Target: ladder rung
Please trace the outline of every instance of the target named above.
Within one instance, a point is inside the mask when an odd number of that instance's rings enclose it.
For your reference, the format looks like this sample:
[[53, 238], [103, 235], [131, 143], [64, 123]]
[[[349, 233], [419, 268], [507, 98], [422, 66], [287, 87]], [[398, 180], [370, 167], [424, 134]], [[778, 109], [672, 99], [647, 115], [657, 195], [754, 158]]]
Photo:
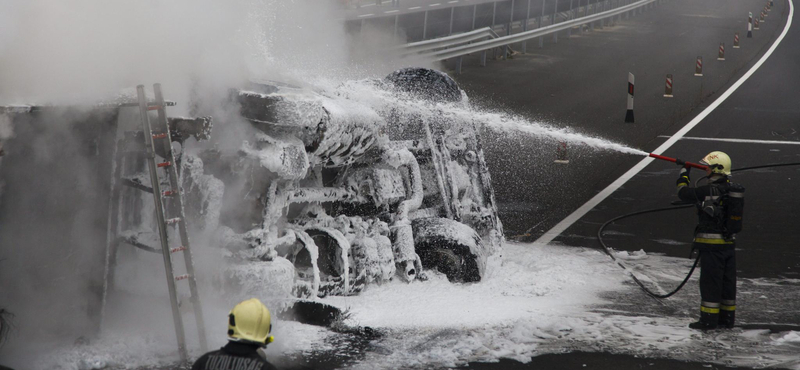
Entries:
[[187, 247], [185, 246], [181, 246], [177, 247], [170, 249], [170, 253], [175, 253], [187, 250]]
[[148, 112], [149, 111], [161, 109], [163, 107], [160, 105], [151, 105], [147, 107]]
[[165, 167], [171, 166], [171, 162], [167, 161], [167, 162], [158, 163], [157, 166], [158, 167], [160, 168]]
[[168, 219], [164, 222], [168, 225], [175, 224], [181, 221], [181, 218], [179, 217], [175, 217], [177, 218]]
[[178, 281], [190, 278], [188, 274], [183, 274], [185, 275], [180, 275], [175, 277], [175, 280]]
[[153, 139], [161, 139], [166, 138], [168, 137], [167, 133], [161, 133], [157, 134], [154, 134], [152, 135]]
[[165, 197], [169, 197], [177, 194], [176, 193], [175, 191], [166, 190], [168, 191], [163, 191], [162, 194]]

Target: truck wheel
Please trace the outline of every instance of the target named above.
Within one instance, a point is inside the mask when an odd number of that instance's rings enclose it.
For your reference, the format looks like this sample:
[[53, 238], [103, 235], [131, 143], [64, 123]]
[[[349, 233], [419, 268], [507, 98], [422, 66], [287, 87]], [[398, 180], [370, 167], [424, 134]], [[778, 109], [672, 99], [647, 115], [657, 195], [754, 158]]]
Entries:
[[480, 265], [485, 257], [480, 251], [482, 249], [480, 236], [470, 227], [453, 220], [440, 218], [425, 218], [412, 221], [415, 249], [421, 260], [424, 268], [437, 270], [446, 275], [451, 282], [476, 282], [481, 280], [482, 275]]

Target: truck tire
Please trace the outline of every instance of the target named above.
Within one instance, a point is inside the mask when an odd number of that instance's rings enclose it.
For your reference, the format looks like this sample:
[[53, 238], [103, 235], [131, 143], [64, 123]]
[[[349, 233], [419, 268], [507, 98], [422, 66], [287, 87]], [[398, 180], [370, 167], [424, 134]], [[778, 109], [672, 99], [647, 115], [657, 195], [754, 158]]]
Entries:
[[456, 221], [444, 218], [423, 218], [412, 221], [415, 249], [421, 260], [424, 268], [429, 269], [434, 269], [446, 275], [451, 282], [476, 282], [481, 280], [483, 270], [481, 266], [485, 265], [485, 254], [481, 252], [483, 248], [480, 236], [470, 227]]

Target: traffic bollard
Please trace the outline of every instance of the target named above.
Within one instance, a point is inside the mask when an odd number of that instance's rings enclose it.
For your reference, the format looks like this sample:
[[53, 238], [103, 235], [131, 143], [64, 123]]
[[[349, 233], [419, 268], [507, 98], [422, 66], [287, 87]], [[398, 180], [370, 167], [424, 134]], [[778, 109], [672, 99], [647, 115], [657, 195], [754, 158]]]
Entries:
[[733, 48], [740, 48], [739, 43], [739, 34], [737, 31], [734, 36], [734, 39]]
[[634, 75], [631, 73], [629, 73], [628, 82], [628, 90], [627, 109], [625, 119], [625, 123], [634, 123], [634, 114], [633, 110], [634, 100]]
[[725, 50], [724, 43], [720, 43], [719, 49], [718, 56], [717, 60], [724, 61], [725, 59]]
[[557, 147], [556, 160], [553, 162], [560, 164], [569, 164], [569, 160], [567, 154], [567, 143], [562, 141], [563, 142], [559, 142], [559, 146]]
[[664, 97], [671, 98], [673, 97], [673, 77], [671, 74], [667, 74], [666, 77], [665, 90]]
[[702, 57], [700, 56], [698, 56], [696, 61], [696, 65], [695, 76], [699, 76], [702, 77], [703, 75], [702, 69], [703, 67]]

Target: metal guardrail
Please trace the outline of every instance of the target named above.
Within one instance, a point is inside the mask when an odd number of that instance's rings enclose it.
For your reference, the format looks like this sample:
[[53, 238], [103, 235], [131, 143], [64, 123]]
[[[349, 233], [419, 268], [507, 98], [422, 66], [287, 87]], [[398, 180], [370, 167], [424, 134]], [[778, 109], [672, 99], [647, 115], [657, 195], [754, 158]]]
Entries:
[[416, 51], [422, 55], [438, 61], [501, 47], [535, 38], [545, 36], [557, 32], [626, 13], [655, 2], [659, 0], [642, 0], [598, 13], [531, 30], [511, 35], [465, 44], [467, 37], [462, 36], [472, 32], [409, 44], [405, 46], [410, 48], [415, 45]]
[[407, 44], [402, 46], [403, 54], [420, 53], [426, 53], [438, 49], [460, 45], [484, 39], [496, 39], [501, 37], [490, 27], [487, 27], [471, 31], [439, 38], [426, 40]]

